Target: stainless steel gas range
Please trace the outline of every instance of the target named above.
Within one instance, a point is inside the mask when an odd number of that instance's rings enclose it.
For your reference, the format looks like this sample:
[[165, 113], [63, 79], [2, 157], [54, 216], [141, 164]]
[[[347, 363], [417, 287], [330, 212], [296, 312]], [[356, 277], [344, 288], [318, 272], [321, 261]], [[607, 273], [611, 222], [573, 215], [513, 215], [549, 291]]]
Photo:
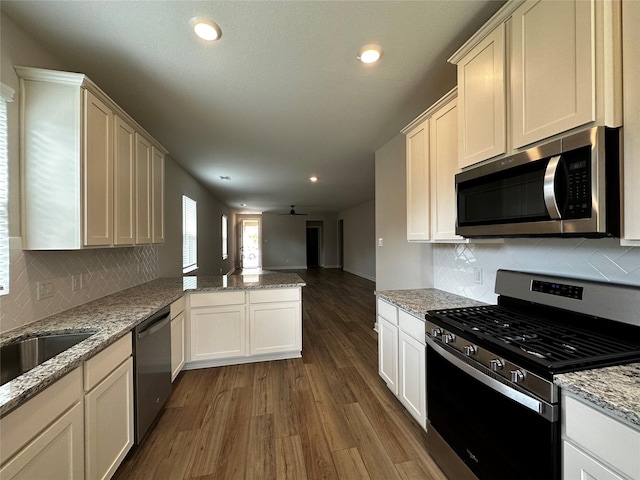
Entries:
[[640, 287], [597, 282], [499, 269], [496, 280], [497, 305], [431, 311], [426, 314], [428, 443], [431, 453], [447, 474], [456, 480], [477, 477], [481, 479], [560, 479], [560, 410], [558, 388], [552, 381], [556, 374], [640, 360]]

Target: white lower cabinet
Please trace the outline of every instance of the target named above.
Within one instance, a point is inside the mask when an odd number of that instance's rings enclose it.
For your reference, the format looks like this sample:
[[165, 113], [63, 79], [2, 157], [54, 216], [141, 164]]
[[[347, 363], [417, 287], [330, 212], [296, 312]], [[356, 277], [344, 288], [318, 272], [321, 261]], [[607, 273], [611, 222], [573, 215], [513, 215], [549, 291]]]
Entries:
[[379, 375], [385, 380], [388, 387], [397, 397], [422, 428], [426, 428], [426, 363], [425, 322], [419, 318], [378, 298], [377, 302], [378, 318]]
[[301, 289], [297, 288], [261, 289], [245, 291], [226, 291], [189, 294], [188, 322], [186, 327], [188, 340], [186, 369], [275, 359], [300, 357], [302, 348], [302, 322]]
[[68, 479], [75, 480], [84, 478], [84, 433], [82, 387], [82, 367], [73, 371], [0, 420], [0, 479]]
[[190, 328], [191, 346], [190, 361], [218, 359], [243, 356], [247, 354], [246, 343], [246, 334], [245, 305], [237, 305], [221, 306], [193, 309], [191, 313], [191, 324]]
[[171, 324], [171, 381], [173, 382], [180, 372], [185, 364], [186, 360], [186, 317], [185, 310], [186, 300], [184, 296], [171, 304], [170, 308]]
[[568, 395], [563, 392], [561, 398], [562, 411], [561, 419], [563, 446], [563, 480], [640, 480], [640, 431], [610, 416], [579, 398]]
[[388, 388], [396, 395], [398, 395], [398, 327], [379, 315], [378, 318], [379, 374], [384, 380]]
[[129, 333], [84, 363], [85, 415], [85, 473], [87, 480], [100, 479], [110, 479], [134, 443], [134, 421], [132, 337]]
[[425, 344], [420, 342], [401, 330], [398, 335], [399, 347], [399, 398], [402, 403], [424, 429], [426, 425], [426, 353]]

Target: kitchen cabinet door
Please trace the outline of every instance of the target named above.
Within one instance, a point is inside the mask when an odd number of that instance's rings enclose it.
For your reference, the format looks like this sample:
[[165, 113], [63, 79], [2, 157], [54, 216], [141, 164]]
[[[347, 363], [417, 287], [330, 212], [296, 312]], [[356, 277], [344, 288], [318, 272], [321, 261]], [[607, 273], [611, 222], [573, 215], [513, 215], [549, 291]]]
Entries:
[[400, 329], [398, 337], [399, 382], [399, 398], [402, 403], [416, 420], [422, 428], [426, 428], [426, 349], [425, 345], [421, 343]]
[[136, 244], [150, 244], [152, 239], [151, 198], [151, 175], [152, 149], [151, 145], [145, 138], [136, 133]]
[[151, 179], [152, 177], [151, 191], [152, 203], [151, 207], [152, 227], [152, 243], [156, 244], [160, 243], [164, 243], [165, 239], [164, 211], [165, 167], [165, 154], [153, 146], [152, 151]]
[[250, 305], [249, 329], [250, 333], [250, 355], [258, 355], [285, 352], [300, 352], [302, 348], [302, 325], [301, 302], [281, 302], [254, 304]]
[[431, 237], [433, 241], [465, 241], [462, 237], [455, 235], [456, 215], [455, 175], [458, 170], [458, 118], [457, 99], [455, 98], [434, 113], [430, 120], [430, 154], [431, 186]]
[[512, 147], [518, 148], [596, 120], [595, 98], [594, 13], [594, 2], [585, 0], [565, 1], [551, 1], [529, 0], [515, 11], [512, 18], [511, 73]]
[[428, 118], [406, 134], [406, 175], [407, 197], [407, 241], [430, 241], [430, 203], [429, 162], [429, 123]]
[[135, 245], [135, 231], [136, 227], [135, 216], [135, 129], [119, 116], [115, 114], [114, 122], [114, 245]]
[[624, 118], [623, 195], [622, 244], [640, 246], [640, 211], [638, 207], [640, 203], [640, 188], [638, 188], [638, 180], [640, 176], [640, 91], [637, 86], [640, 75], [640, 1], [624, 1], [622, 5], [622, 40], [624, 87], [623, 97], [624, 107]]
[[0, 468], [0, 478], [7, 480], [59, 479], [78, 480], [84, 479], [83, 421], [83, 404], [79, 402], [49, 426], [30, 443]]
[[183, 311], [178, 314], [171, 321], [171, 380], [173, 382], [182, 369], [186, 361], [185, 340], [185, 312]]
[[379, 315], [377, 324], [378, 330], [378, 340], [379, 374], [384, 380], [388, 388], [397, 396], [399, 392], [398, 385], [398, 327]]
[[564, 440], [563, 445], [563, 471], [562, 475], [565, 480], [579, 479], [598, 480], [624, 480], [623, 477], [619, 476], [589, 456], [585, 453], [568, 442]]
[[109, 107], [88, 90], [84, 90], [84, 193], [84, 246], [110, 246], [113, 242], [113, 203], [112, 199], [113, 169], [113, 113]]
[[129, 358], [99, 384], [85, 395], [85, 449], [86, 459], [85, 468], [87, 480], [111, 478], [134, 443], [133, 376], [133, 357]]
[[237, 305], [197, 308], [192, 308], [190, 312], [190, 349], [189, 362], [197, 361], [247, 356], [246, 327], [246, 306], [242, 305]]
[[500, 24], [461, 59], [457, 66], [458, 78], [459, 134], [458, 168], [463, 168], [506, 152], [505, 61], [505, 24]]

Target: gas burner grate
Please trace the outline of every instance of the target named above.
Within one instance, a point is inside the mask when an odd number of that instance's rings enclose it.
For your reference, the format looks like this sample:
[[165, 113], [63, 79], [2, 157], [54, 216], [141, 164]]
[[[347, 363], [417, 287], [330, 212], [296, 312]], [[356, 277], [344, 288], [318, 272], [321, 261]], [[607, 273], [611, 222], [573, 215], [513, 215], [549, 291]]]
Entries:
[[555, 368], [586, 363], [604, 362], [633, 355], [640, 355], [640, 342], [633, 343], [569, 325], [558, 323], [546, 318], [524, 313], [496, 305], [433, 311], [428, 313], [454, 327], [473, 334], [494, 344], [500, 345], [527, 357], [538, 363], [543, 363]]

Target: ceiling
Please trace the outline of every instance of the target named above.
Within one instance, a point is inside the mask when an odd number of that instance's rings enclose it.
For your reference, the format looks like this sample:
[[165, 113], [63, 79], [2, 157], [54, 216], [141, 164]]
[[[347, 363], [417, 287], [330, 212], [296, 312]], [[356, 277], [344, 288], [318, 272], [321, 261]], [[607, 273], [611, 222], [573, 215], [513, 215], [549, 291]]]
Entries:
[[[445, 60], [505, 2], [488, 0], [362, 1], [54, 1], [0, 1], [1, 10], [71, 69], [86, 74], [170, 151], [170, 156], [204, 184], [217, 198], [236, 210], [287, 212], [293, 203], [297, 211], [336, 212], [374, 199], [374, 153], [455, 84], [455, 68]], [[209, 17], [222, 28], [222, 38], [209, 44], [195, 37], [188, 22], [195, 16]], [[373, 42], [382, 46], [384, 54], [377, 64], [365, 65], [355, 59], [360, 47]], [[319, 180], [313, 185], [308, 178], [314, 174]]]

